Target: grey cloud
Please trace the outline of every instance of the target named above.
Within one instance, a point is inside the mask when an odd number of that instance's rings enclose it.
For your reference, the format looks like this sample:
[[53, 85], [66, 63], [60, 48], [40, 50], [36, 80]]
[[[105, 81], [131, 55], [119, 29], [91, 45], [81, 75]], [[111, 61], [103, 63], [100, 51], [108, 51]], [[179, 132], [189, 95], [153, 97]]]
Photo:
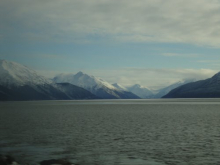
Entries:
[[138, 0], [134, 1], [130, 0], [63, 0], [32, 1], [24, 0], [19, 1], [15, 0], [1, 0], [0, 7], [1, 14], [0, 18], [1, 22], [0, 26], [1, 30], [0, 35], [6, 34], [6, 37], [15, 37], [27, 39], [46, 40], [55, 40], [71, 42], [84, 41], [91, 41], [90, 35], [95, 35], [107, 37], [113, 40], [124, 42], [176, 42], [219, 47], [220, 43], [220, 2], [217, 0], [197, 0], [193, 1], [189, 0], [147, 0], [149, 1]]

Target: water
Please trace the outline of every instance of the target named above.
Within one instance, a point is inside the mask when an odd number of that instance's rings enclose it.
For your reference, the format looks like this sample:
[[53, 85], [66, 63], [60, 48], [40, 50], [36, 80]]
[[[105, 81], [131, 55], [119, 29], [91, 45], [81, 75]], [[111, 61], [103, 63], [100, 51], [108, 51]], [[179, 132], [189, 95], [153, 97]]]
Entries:
[[81, 165], [209, 165], [220, 164], [220, 99], [184, 99], [164, 100], [130, 100], [74, 101], [48, 101], [26, 102], [0, 102], [0, 154], [9, 154], [15, 157], [19, 161], [23, 163], [37, 164], [39, 161], [55, 158], [67, 158], [72, 162]]

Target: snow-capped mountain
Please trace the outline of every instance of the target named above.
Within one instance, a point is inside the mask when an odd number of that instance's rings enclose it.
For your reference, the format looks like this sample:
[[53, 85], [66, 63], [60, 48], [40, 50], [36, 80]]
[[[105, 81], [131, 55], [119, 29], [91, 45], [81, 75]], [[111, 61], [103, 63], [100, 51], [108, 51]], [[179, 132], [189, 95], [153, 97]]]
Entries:
[[117, 83], [113, 84], [112, 85], [118, 89], [120, 90], [129, 91], [135, 94], [141, 98], [160, 98], [169, 93], [171, 90], [176, 88], [182, 85], [192, 82], [196, 81], [196, 79], [185, 79], [187, 80], [182, 80], [168, 86], [158, 90], [155, 90], [144, 87], [138, 84], [136, 84], [132, 86], [128, 87], [124, 87], [123, 85]]
[[216, 74], [211, 78], [204, 80], [202, 80], [185, 84], [185, 85], [180, 86], [172, 90], [166, 95], [165, 94], [164, 98], [219, 98], [220, 96], [220, 72]]
[[38, 75], [35, 71], [23, 65], [13, 62], [4, 60], [0, 60], [0, 85], [9, 86], [13, 85], [16, 86], [20, 86], [29, 84], [29, 85], [33, 84], [38, 85], [49, 84], [50, 82], [42, 76]]
[[111, 89], [116, 90], [116, 88], [114, 86], [100, 78], [92, 76], [91, 76], [80, 71], [76, 74], [61, 74], [55, 77], [54, 78], [53, 80], [57, 83], [67, 82], [81, 87], [85, 89], [90, 90], [90, 91], [105, 87]]
[[170, 92], [172, 90], [182, 85], [192, 82], [197, 81], [194, 79], [189, 79], [185, 80], [182, 80], [170, 85], [159, 90], [158, 89], [158, 93], [157, 93], [151, 98], [160, 98], [164, 96]]
[[78, 72], [77, 74], [61, 74], [55, 77], [54, 77], [53, 81], [56, 83], [70, 83], [77, 86], [81, 87], [89, 91], [99, 97], [106, 99], [131, 99], [140, 98], [134, 94], [130, 92], [119, 90], [115, 87], [106, 81], [102, 79], [97, 77], [91, 76], [82, 72]]
[[112, 85], [119, 90], [126, 91], [128, 91], [128, 89], [122, 85], [118, 83], [116, 83], [112, 84]]
[[[89, 99], [93, 98], [94, 99], [98, 97], [96, 96], [95, 96], [89, 92], [84, 89], [71, 85], [60, 84], [58, 85], [54, 84], [53, 83], [42, 76], [38, 75], [35, 71], [23, 65], [17, 63], [4, 60], [0, 60], [0, 100], [6, 100], [4, 101], [11, 100], [49, 100], [53, 99], [54, 100], [59, 99], [59, 100], [82, 99]], [[68, 85], [68, 93], [64, 91], [67, 87]]]
[[141, 98], [150, 98], [153, 94], [153, 92], [149, 89], [138, 84], [135, 84], [135, 85], [128, 87], [127, 86], [127, 90], [133, 93]]

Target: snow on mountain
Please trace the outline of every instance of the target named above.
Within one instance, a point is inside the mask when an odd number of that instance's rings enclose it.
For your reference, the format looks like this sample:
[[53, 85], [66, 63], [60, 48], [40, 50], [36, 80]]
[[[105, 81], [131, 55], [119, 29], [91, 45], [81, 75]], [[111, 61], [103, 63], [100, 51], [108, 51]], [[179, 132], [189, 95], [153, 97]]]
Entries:
[[153, 92], [149, 89], [138, 84], [135, 84], [135, 85], [128, 87], [127, 86], [128, 91], [132, 92], [133, 93], [141, 98], [148, 98], [153, 95]]
[[20, 86], [27, 84], [37, 84], [39, 85], [51, 83], [46, 79], [44, 77], [39, 75], [33, 70], [27, 67], [17, 63], [9, 61], [4, 60], [0, 60], [0, 85], [9, 86], [11, 85]]
[[172, 90], [166, 95], [165, 94], [164, 98], [220, 98], [220, 72], [208, 79], [189, 83], [182, 85]]
[[54, 77], [53, 81], [56, 83], [70, 83], [77, 86], [81, 87], [102, 98], [109, 99], [116, 99], [121, 98], [119, 99], [129, 98], [133, 99], [134, 98], [139, 98], [139, 97], [130, 92], [122, 91], [118, 89], [103, 79], [92, 76], [89, 75], [82, 72], [78, 72], [77, 74], [61, 74], [55, 77]]
[[128, 91], [126, 87], [122, 86], [121, 84], [115, 83], [111, 85], [115, 86], [114, 87], [120, 90], [124, 91]]
[[116, 90], [116, 88], [114, 86], [100, 78], [99, 78], [92, 76], [86, 74], [80, 71], [76, 74], [61, 74], [55, 77], [53, 80], [57, 83], [67, 82], [77, 86], [79, 86], [88, 90], [90, 90], [94, 89], [94, 86], [97, 89], [104, 87], [106, 87], [110, 89]]
[[74, 86], [70, 84], [53, 84], [52, 81], [48, 80], [42, 76], [38, 75], [35, 71], [27, 67], [17, 63], [4, 60], [0, 60], [0, 100], [8, 101], [11, 100], [60, 100], [83, 99], [97, 99], [98, 97], [94, 95], [90, 92], [84, 89], [77, 86]]
[[172, 90], [182, 85], [192, 82], [197, 81], [194, 79], [189, 79], [185, 80], [182, 80], [168, 86], [159, 90], [158, 93], [153, 96], [153, 98], [160, 98], [167, 94]]

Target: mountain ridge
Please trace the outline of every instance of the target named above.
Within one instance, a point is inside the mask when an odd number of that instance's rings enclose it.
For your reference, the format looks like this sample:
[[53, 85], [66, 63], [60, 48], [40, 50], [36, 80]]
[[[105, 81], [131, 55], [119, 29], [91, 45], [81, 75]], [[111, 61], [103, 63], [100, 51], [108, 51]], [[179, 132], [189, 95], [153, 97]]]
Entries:
[[189, 83], [176, 88], [171, 91], [166, 95], [162, 98], [219, 98], [220, 96], [220, 71], [213, 76], [212, 77], [207, 79]]
[[[42, 76], [37, 74], [37, 72], [23, 65], [13, 62], [4, 60], [0, 60], [0, 100], [4, 101], [8, 101], [12, 100], [14, 101], [29, 100], [60, 100], [83, 99], [97, 99], [98, 97], [92, 94], [84, 89], [74, 86], [74, 88], [71, 84], [68, 89], [72, 92], [71, 96], [67, 91], [61, 88], [65, 88], [64, 86], [60, 85], [59, 86], [55, 84], [48, 80]], [[78, 95], [79, 90], [81, 93], [81, 95]], [[74, 90], [75, 94], [72, 94]]]
[[1, 85], [5, 85], [10, 86], [10, 85], [19, 86], [27, 84], [36, 84], [40, 85], [44, 84], [48, 84], [50, 83], [49, 80], [48, 80], [42, 76], [38, 75], [37, 72], [23, 65], [13, 62], [4, 60], [0, 60], [0, 78], [1, 76], [0, 83]]
[[151, 90], [138, 84], [135, 84], [135, 85], [128, 87], [127, 86], [128, 91], [129, 91], [135, 94], [141, 98], [146, 99], [144, 98], [148, 98], [153, 95], [153, 92], [149, 91]]
[[172, 90], [178, 87], [188, 83], [193, 82], [196, 80], [194, 79], [185, 79], [187, 80], [182, 80], [172, 84], [159, 90], [159, 92], [152, 96], [154, 97], [151, 98], [161, 98], [167, 94]]
[[76, 74], [61, 74], [54, 77], [53, 80], [56, 83], [63, 83], [67, 82], [71, 84], [76, 85], [85, 89], [89, 91], [99, 97], [105, 99], [136, 99], [140, 98], [136, 95], [132, 93], [127, 91], [123, 91], [118, 89], [111, 84], [104, 80], [100, 78], [90, 75], [84, 73], [80, 71]]
[[138, 84], [129, 87], [125, 87], [122, 85], [117, 83], [111, 84], [104, 80], [100, 78], [81, 72], [81, 71], [76, 74], [61, 74], [57, 76], [50, 80], [40, 75], [35, 71], [21, 64], [5, 60], [0, 60], [0, 100], [55, 100], [59, 99], [61, 100], [82, 99], [128, 99], [151, 98], [159, 98], [163, 96], [164, 98], [181, 97], [220, 97], [220, 71], [208, 79], [194, 82], [196, 80], [188, 80], [180, 81], [169, 86], [161, 89], [156, 92], [149, 89]]

